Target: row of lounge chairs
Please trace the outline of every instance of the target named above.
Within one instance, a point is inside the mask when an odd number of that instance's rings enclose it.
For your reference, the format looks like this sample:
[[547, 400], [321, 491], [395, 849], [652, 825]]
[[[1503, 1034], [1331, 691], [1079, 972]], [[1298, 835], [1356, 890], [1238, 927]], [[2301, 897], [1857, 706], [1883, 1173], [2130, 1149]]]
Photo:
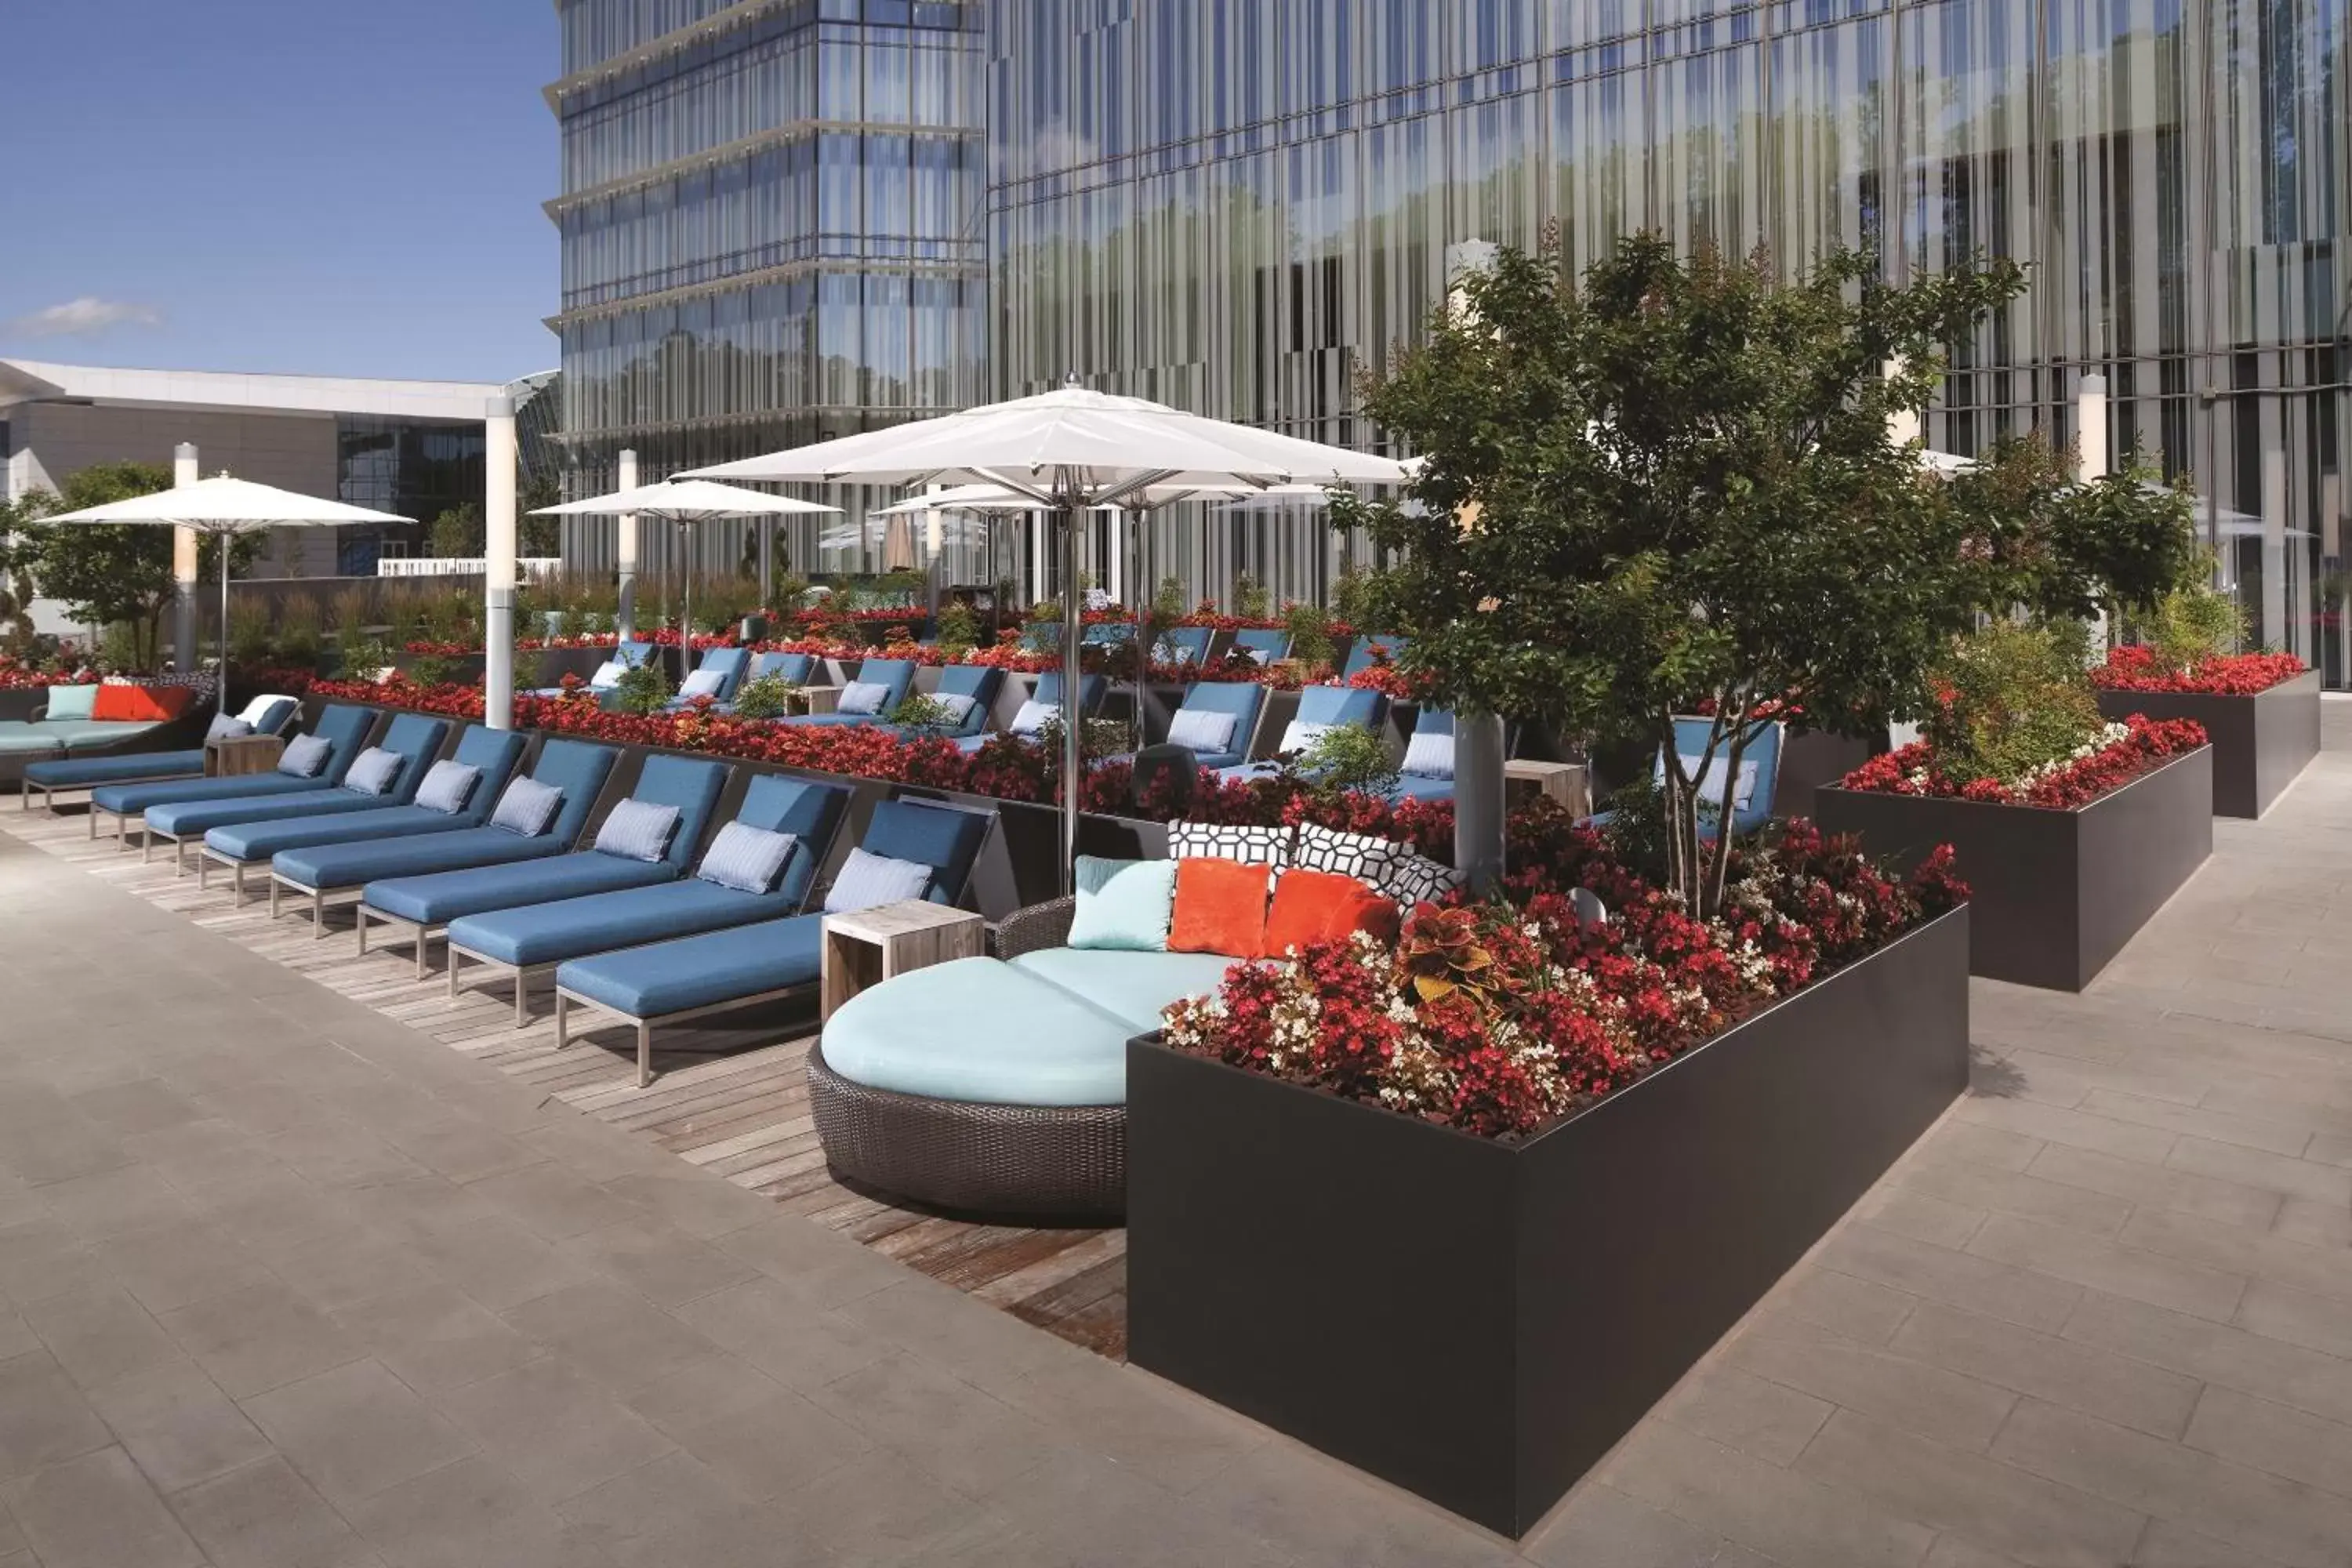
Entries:
[[[452, 995], [460, 993], [467, 967], [510, 978], [518, 1026], [530, 1020], [529, 984], [551, 972], [556, 983], [559, 1046], [569, 1043], [573, 1012], [587, 1006], [635, 1026], [640, 1082], [650, 1081], [652, 1030], [664, 1023], [794, 995], [818, 984], [821, 914], [810, 910], [841, 837], [852, 796], [847, 785], [761, 773], [747, 780], [730, 821], [792, 838], [792, 851], [769, 886], [743, 889], [697, 875], [738, 768], [719, 759], [648, 756], [625, 799], [677, 815], [659, 852], [648, 858], [593, 841], [591, 833], [621, 758], [616, 748], [583, 742], [466, 726], [452, 743], [450, 721], [331, 703], [310, 729], [327, 752], [317, 772], [103, 784], [93, 792], [93, 809], [113, 816], [117, 833], [200, 847], [199, 883], [215, 864], [235, 870], [232, 896], [243, 900], [247, 872], [266, 868], [273, 918], [289, 893], [308, 900], [315, 934], [325, 936], [330, 905], [356, 904], [358, 947], [388, 928], [414, 944], [419, 976], [428, 973], [432, 938], [446, 933]], [[859, 845], [867, 854], [926, 868], [925, 898], [951, 904], [963, 896], [994, 815], [928, 800], [888, 800], [876, 805]], [[493, 820], [518, 778], [552, 793], [557, 805], [533, 833]], [[471, 788], [453, 808], [418, 803], [421, 789], [445, 759], [475, 772]], [[354, 788], [354, 763], [370, 752], [395, 759], [390, 780], [379, 794]]]

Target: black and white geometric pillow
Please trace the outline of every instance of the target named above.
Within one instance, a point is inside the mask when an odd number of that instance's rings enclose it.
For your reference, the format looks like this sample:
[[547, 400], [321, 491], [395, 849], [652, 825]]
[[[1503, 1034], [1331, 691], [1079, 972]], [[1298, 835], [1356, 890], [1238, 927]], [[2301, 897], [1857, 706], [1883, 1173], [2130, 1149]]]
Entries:
[[1342, 832], [1310, 824], [1300, 826], [1297, 863], [1301, 867], [1349, 875], [1408, 907], [1435, 898], [1459, 885], [1461, 876], [1452, 868], [1420, 856], [1409, 845], [1382, 837]]
[[1344, 832], [1312, 824], [1301, 825], [1296, 862], [1300, 868], [1349, 876], [1375, 890], [1402, 898], [1391, 889], [1400, 866], [1414, 858], [1411, 847], [1390, 838]]
[[1291, 863], [1293, 830], [1286, 826], [1226, 826], [1179, 821], [1168, 824], [1171, 858], [1218, 858], [1250, 865], [1266, 865], [1279, 868]]

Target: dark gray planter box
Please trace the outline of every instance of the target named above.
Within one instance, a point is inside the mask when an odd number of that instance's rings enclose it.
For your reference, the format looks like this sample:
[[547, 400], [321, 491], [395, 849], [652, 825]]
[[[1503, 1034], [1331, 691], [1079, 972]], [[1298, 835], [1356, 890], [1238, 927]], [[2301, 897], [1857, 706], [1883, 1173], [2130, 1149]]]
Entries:
[[1520, 1145], [1496, 1143], [1139, 1041], [1129, 1045], [1128, 1225], [1130, 1360], [1501, 1533], [1522, 1535], [1844, 1214], [1967, 1086], [1969, 910], [1959, 910], [1783, 1001], [1578, 1116]]
[[1970, 973], [1990, 979], [2076, 993], [2084, 989], [2212, 853], [2213, 752], [2210, 746], [2181, 756], [2078, 810], [2067, 811], [1822, 787], [1816, 795], [1815, 819], [1826, 833], [1860, 835], [1865, 849], [1909, 870], [1941, 843], [1954, 846], [1959, 875], [1971, 888], [1975, 916]]
[[2205, 726], [2213, 745], [2213, 812], [2221, 816], [2260, 818], [2317, 755], [2321, 743], [2321, 676], [2315, 669], [2254, 696], [2102, 690], [2097, 697], [2102, 714], [2116, 721], [2138, 713], [2156, 720], [2189, 719]]

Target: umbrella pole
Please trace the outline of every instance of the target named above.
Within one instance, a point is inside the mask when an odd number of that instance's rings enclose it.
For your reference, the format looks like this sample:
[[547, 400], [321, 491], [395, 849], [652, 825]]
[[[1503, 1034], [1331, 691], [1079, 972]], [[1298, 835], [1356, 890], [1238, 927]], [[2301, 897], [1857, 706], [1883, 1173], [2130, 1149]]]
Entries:
[[220, 637], [216, 676], [216, 715], [227, 713], [228, 690], [226, 670], [229, 595], [230, 535], [223, 534], [219, 536], [221, 564], [221, 611]]
[[[681, 603], [680, 682], [682, 686], [686, 675], [691, 668], [691, 601], [692, 579], [691, 562], [687, 562], [681, 576]], [[681, 519], [677, 525], [678, 553], [683, 561], [687, 545], [687, 523]]]
[[1126, 515], [1131, 517], [1135, 547], [1133, 553], [1138, 580], [1135, 589], [1136, 658], [1132, 722], [1134, 749], [1139, 752], [1145, 748], [1147, 734], [1145, 706], [1152, 649], [1149, 626], [1151, 602], [1150, 553], [1150, 510], [1144, 507]]
[[1082, 741], [1083, 727], [1080, 594], [1077, 580], [1077, 507], [1074, 482], [1063, 485], [1059, 519], [1065, 558], [1065, 595], [1061, 625], [1063, 677], [1063, 798], [1061, 889], [1064, 898], [1074, 895], [1083, 774]]

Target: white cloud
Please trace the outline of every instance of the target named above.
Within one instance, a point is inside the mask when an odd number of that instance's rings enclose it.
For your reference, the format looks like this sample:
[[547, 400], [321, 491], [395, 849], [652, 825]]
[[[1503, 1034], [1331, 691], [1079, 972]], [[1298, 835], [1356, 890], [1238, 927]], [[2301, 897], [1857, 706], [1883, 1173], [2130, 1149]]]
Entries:
[[151, 306], [85, 296], [0, 323], [0, 332], [31, 338], [98, 336], [123, 326], [162, 326], [163, 313]]

